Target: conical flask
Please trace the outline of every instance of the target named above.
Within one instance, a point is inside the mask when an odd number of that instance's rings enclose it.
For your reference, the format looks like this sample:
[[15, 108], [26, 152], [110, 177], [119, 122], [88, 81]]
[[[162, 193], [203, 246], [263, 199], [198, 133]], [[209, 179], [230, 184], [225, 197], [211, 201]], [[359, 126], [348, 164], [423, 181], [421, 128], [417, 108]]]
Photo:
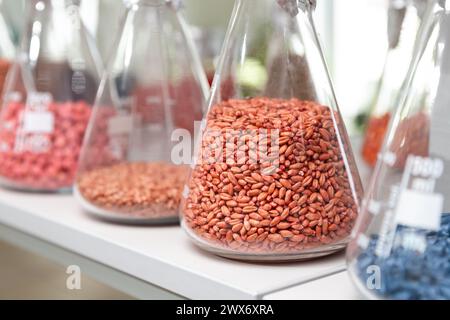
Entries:
[[12, 67], [6, 84], [3, 105], [0, 116], [0, 181], [2, 185], [16, 189], [40, 191], [58, 191], [71, 188], [74, 180], [81, 145], [91, 112], [91, 108], [98, 85], [101, 66], [97, 52], [80, 18], [78, 1], [62, 0], [34, 0], [27, 2], [29, 10], [25, 35], [23, 39], [22, 47]]
[[440, 5], [436, 4], [426, 16], [427, 29], [425, 41], [422, 45], [425, 49], [413, 67], [413, 76], [403, 103], [394, 115], [381, 155], [373, 176], [370, 188], [366, 194], [359, 219], [347, 253], [349, 269], [353, 279], [359, 289], [370, 298], [395, 299], [450, 299], [450, 270], [449, 266], [450, 246], [450, 157], [448, 142], [450, 136], [449, 101], [448, 89], [450, 78], [450, 12], [441, 0]]
[[380, 82], [377, 96], [368, 119], [363, 143], [361, 151], [364, 160], [369, 166], [374, 167], [386, 133], [390, 119], [400, 103], [401, 94], [408, 82], [408, 76], [411, 72], [410, 67], [414, 59], [414, 55], [419, 53], [416, 46], [421, 44], [420, 39], [424, 30], [422, 22], [424, 14], [429, 11], [429, 7], [433, 5], [433, 1], [427, 0], [390, 0], [388, 12], [388, 50], [385, 62], [384, 70]]
[[[0, 94], [2, 94], [6, 77], [10, 68], [15, 55], [15, 47], [12, 41], [10, 35], [10, 31], [7, 22], [4, 17], [1, 11], [0, 14]], [[1, 6], [1, 0], [0, 3]]]
[[328, 254], [343, 248], [346, 244], [357, 215], [361, 186], [344, 126], [338, 108], [312, 18], [315, 1], [236, 0], [213, 86], [207, 115], [204, 120], [191, 175], [183, 194], [182, 213], [182, 225], [197, 245], [216, 254], [237, 259], [278, 261], [304, 259]]
[[99, 90], [92, 117], [84, 143], [76, 185], [76, 195], [83, 207], [94, 215], [111, 220], [140, 223], [160, 223], [178, 221], [178, 210], [182, 189], [189, 170], [189, 157], [185, 162], [173, 148], [178, 144], [178, 137], [184, 137], [190, 146], [189, 138], [194, 134], [195, 121], [201, 122], [207, 93], [209, 88], [207, 80], [187, 28], [179, 10], [180, 3], [176, 1], [156, 0], [139, 0], [130, 3], [109, 65]]

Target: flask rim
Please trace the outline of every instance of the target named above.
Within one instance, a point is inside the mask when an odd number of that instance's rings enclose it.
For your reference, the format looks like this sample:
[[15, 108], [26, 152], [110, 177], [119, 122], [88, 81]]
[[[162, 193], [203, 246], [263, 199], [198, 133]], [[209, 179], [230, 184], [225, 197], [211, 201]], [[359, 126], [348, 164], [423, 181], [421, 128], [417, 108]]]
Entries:
[[182, 3], [182, 0], [124, 0], [124, 4], [127, 6], [140, 5], [145, 6], [143, 5], [150, 6], [157, 6], [170, 5], [176, 7], [174, 8], [179, 8]]
[[[74, 5], [79, 6], [81, 2], [81, 0], [55, 0], [58, 1], [61, 3], [63, 3], [66, 5]], [[32, 3], [33, 7], [34, 7], [39, 3], [44, 3], [52, 5], [54, 5], [53, 1], [56, 1], [54, 0], [33, 0]]]

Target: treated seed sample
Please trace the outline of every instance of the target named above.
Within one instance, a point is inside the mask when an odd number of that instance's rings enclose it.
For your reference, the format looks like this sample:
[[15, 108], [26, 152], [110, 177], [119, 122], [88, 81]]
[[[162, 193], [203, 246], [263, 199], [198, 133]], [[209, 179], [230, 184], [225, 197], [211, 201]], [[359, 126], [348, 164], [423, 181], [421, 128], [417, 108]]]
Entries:
[[11, 66], [11, 62], [9, 60], [5, 59], [0, 59], [0, 93], [3, 93], [3, 88], [5, 83], [6, 77]]
[[400, 168], [404, 168], [407, 160], [408, 156], [412, 155], [424, 157], [429, 157], [430, 120], [429, 115], [424, 112], [419, 112], [402, 120], [395, 129], [395, 133], [392, 142], [389, 146], [389, 150], [396, 155], [396, 161], [393, 167]]
[[[429, 116], [423, 111], [402, 120], [395, 129], [395, 134], [388, 149], [396, 155], [396, 161], [394, 167], [399, 168], [403, 168], [409, 155], [428, 156], [430, 123]], [[371, 166], [375, 166], [388, 126], [391, 117], [390, 113], [388, 113], [378, 118], [373, 118], [369, 120], [364, 142], [362, 148], [362, 154], [365, 161]]]
[[[196, 234], [218, 246], [251, 253], [278, 252], [297, 252], [310, 248], [346, 240], [353, 226], [357, 213], [357, 208], [340, 150], [330, 108], [313, 103], [295, 99], [287, 100], [257, 98], [246, 100], [230, 100], [213, 106], [208, 115], [206, 129], [220, 134], [227, 143], [222, 144], [233, 151], [224, 157], [219, 152], [219, 158], [214, 154], [217, 134], [203, 136], [201, 161], [194, 168], [188, 187], [189, 191], [183, 209], [186, 226]], [[278, 153], [257, 154], [258, 161], [253, 161], [251, 154], [255, 141], [263, 142], [269, 151], [279, 143]], [[277, 141], [273, 143], [259, 132], [277, 131]], [[211, 224], [203, 223], [208, 218], [218, 222]], [[217, 179], [216, 184], [211, 183], [213, 176]], [[248, 154], [242, 155], [241, 150], [247, 150]], [[216, 162], [206, 161], [212, 157]]]
[[[381, 273], [380, 287], [371, 291], [382, 298], [403, 300], [407, 299], [416, 300], [420, 299], [429, 300], [443, 299], [450, 300], [450, 213], [442, 216], [440, 229], [436, 232], [427, 232], [423, 230], [408, 228], [401, 226], [397, 227], [395, 244], [388, 257], [384, 258], [380, 257], [376, 254], [379, 237], [373, 235], [367, 248], [358, 255], [356, 266], [358, 274], [362, 282], [366, 284], [373, 272], [368, 272], [369, 268], [378, 267]], [[417, 240], [412, 243], [412, 239]], [[415, 244], [419, 246], [411, 246]]]
[[390, 112], [378, 117], [373, 117], [369, 119], [362, 148], [362, 155], [365, 161], [371, 166], [375, 166], [377, 159], [378, 154], [381, 148], [388, 126], [391, 116]]
[[[168, 88], [169, 94], [173, 108], [173, 120], [175, 128], [182, 128], [194, 132], [194, 122], [202, 120], [202, 110], [200, 102], [203, 98], [196, 79], [190, 78], [184, 78], [174, 83], [169, 83]], [[135, 112], [141, 117], [144, 122], [158, 122], [163, 123], [165, 118], [164, 110], [159, 99], [149, 99], [149, 97], [159, 97], [161, 94], [161, 86], [144, 86], [142, 87], [137, 87], [132, 93], [136, 101], [136, 108]]]
[[124, 130], [121, 131], [120, 121], [114, 121], [121, 116], [112, 107], [106, 106], [101, 106], [93, 110], [93, 114], [90, 121], [96, 123], [91, 128], [90, 133], [82, 147], [82, 152], [78, 172], [82, 172], [119, 163], [126, 159], [129, 145], [129, 134]]
[[154, 162], [150, 163], [124, 163], [100, 168], [85, 172], [80, 175], [77, 180], [77, 187], [83, 198], [92, 204], [102, 209], [108, 210], [113, 213], [126, 214], [133, 216], [156, 218], [177, 216], [177, 211], [180, 201], [182, 188], [188, 173], [188, 168], [184, 166], [178, 166], [162, 162]]
[[[83, 102], [51, 103], [44, 112], [32, 112], [31, 120], [24, 121], [28, 111], [23, 103], [8, 103], [2, 111], [0, 120], [2, 124], [0, 131], [0, 178], [5, 185], [18, 188], [46, 190], [57, 190], [63, 188], [68, 188], [72, 186], [77, 168], [78, 159], [84, 135], [91, 113], [91, 107]], [[33, 126], [42, 127], [42, 122], [47, 122], [47, 130], [34, 131]], [[35, 123], [30, 123], [32, 119]]]

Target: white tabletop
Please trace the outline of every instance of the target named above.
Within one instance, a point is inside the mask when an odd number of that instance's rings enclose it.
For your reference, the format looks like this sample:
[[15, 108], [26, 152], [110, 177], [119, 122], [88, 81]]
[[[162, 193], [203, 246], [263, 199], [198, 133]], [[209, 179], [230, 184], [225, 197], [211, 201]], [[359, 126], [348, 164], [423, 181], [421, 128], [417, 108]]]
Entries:
[[[84, 213], [71, 195], [43, 194], [23, 193], [0, 189], [0, 224], [10, 227], [97, 262], [178, 295], [193, 299], [254, 299], [265, 298], [282, 299], [351, 298], [358, 297], [344, 273], [345, 263], [342, 253], [315, 260], [285, 264], [254, 264], [224, 259], [202, 251], [193, 245], [183, 231], [178, 226], [160, 227], [141, 227], [112, 224], [96, 220]], [[358, 152], [354, 152], [363, 181], [366, 185], [371, 172], [362, 163]], [[352, 139], [354, 150], [359, 150], [359, 139]]]
[[350, 280], [348, 273], [344, 271], [300, 285], [297, 285], [265, 296], [264, 300], [344, 300], [359, 300], [364, 298], [359, 292]]
[[194, 299], [256, 299], [294, 285], [303, 283], [344, 270], [345, 264], [342, 253], [325, 258], [304, 262], [284, 264], [252, 264], [220, 258], [197, 249], [178, 226], [164, 227], [140, 227], [112, 224], [96, 220], [84, 213], [71, 195], [58, 195], [21, 193], [2, 189], [0, 193], [0, 223], [31, 235], [91, 259], [182, 296]]

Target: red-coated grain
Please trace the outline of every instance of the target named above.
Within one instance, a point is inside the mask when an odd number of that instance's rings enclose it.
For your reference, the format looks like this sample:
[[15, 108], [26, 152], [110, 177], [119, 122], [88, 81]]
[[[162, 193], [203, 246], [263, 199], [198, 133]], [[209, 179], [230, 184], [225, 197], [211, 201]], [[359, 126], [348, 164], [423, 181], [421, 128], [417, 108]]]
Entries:
[[53, 129], [48, 132], [31, 132], [25, 126], [23, 119], [26, 113], [31, 112], [25, 104], [16, 102], [8, 102], [4, 107], [1, 114], [0, 143], [0, 176], [3, 183], [8, 186], [23, 189], [54, 191], [65, 188], [70, 188], [74, 181], [82, 142], [91, 113], [91, 107], [85, 102], [50, 103], [46, 108], [45, 115], [53, 117]]
[[[163, 162], [156, 162], [144, 163], [139, 162], [135, 163], [123, 163], [99, 168], [84, 172], [77, 178], [76, 185], [83, 198], [95, 206], [107, 211], [111, 211], [111, 214], [122, 214], [150, 218], [177, 217], [177, 210], [180, 202], [183, 184], [187, 176], [188, 170], [185, 166], [178, 166]], [[215, 227], [229, 229], [229, 223], [225, 222], [222, 216], [229, 216], [231, 212], [230, 207], [223, 205], [219, 208], [210, 204], [202, 203], [201, 207], [203, 211], [208, 212], [206, 216], [198, 218], [198, 224], [209, 228]]]
[[[207, 129], [219, 130], [222, 136], [230, 138], [230, 130], [262, 129], [279, 131], [278, 144], [280, 153], [274, 158], [261, 156], [256, 163], [251, 161], [253, 157], [246, 157], [244, 162], [224, 160], [219, 171], [216, 164], [200, 162], [195, 165], [188, 187], [189, 192], [182, 208], [186, 226], [196, 234], [216, 245], [238, 251], [254, 253], [297, 252], [310, 248], [341, 241], [349, 235], [357, 215], [356, 196], [352, 193], [349, 180], [340, 149], [332, 112], [330, 108], [311, 102], [300, 101], [296, 99], [286, 100], [263, 98], [256, 98], [247, 100], [228, 100], [212, 107], [207, 117]], [[219, 229], [225, 229], [224, 234], [211, 226], [202, 224], [202, 219], [210, 215], [212, 205], [226, 206], [232, 215], [239, 214], [234, 224], [226, 221], [219, 211], [213, 217], [226, 224], [221, 224]], [[239, 136], [232, 142], [234, 150], [250, 150], [260, 137], [251, 137], [252, 145], [243, 141]], [[202, 152], [210, 149], [212, 142], [204, 135], [201, 148]], [[217, 185], [207, 183], [207, 174], [214, 174], [219, 181]], [[268, 143], [268, 150], [275, 150], [274, 146], [264, 138], [264, 143]], [[223, 199], [221, 191], [227, 187], [227, 199]], [[237, 151], [232, 155], [237, 157]]]

